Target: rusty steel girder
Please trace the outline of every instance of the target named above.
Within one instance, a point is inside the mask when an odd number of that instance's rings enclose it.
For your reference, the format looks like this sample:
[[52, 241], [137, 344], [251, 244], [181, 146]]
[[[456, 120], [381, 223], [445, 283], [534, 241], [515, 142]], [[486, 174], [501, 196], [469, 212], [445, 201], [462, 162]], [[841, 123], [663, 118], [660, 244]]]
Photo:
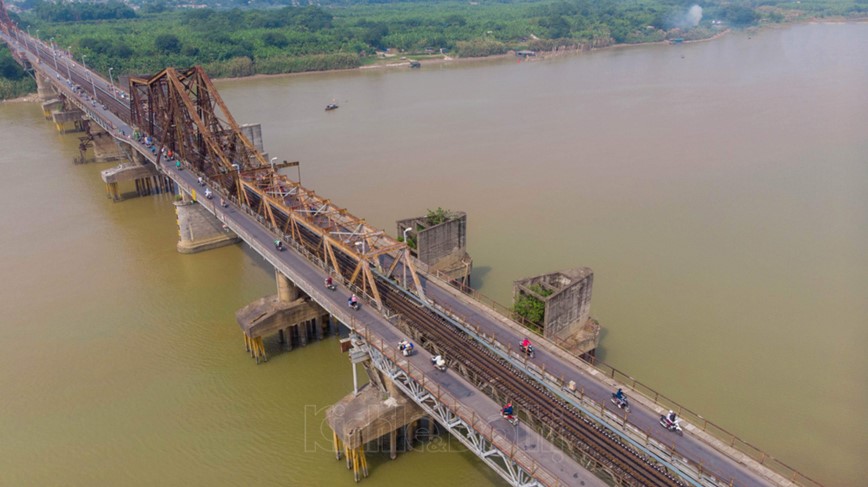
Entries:
[[326, 269], [332, 269], [350, 284], [357, 286], [381, 308], [382, 302], [373, 269], [389, 279], [401, 282], [407, 289], [425, 299], [425, 295], [417, 272], [416, 265], [407, 245], [392, 238], [379, 229], [372, 227], [363, 219], [358, 218], [296, 182], [265, 167], [260, 169], [242, 173], [240, 183], [243, 196], [241, 202], [259, 215], [266, 224], [317, 258]]
[[130, 82], [131, 116], [133, 125], [155, 139], [161, 150], [157, 153], [160, 158], [164, 150], [169, 151], [186, 165], [237, 198], [238, 203], [259, 215], [262, 223], [314, 256], [327, 269], [332, 269], [350, 284], [357, 286], [377, 304], [382, 305], [373, 269], [388, 278], [398, 280], [396, 271], [400, 263], [405, 287], [424, 298], [424, 292], [408, 247], [322, 197], [277, 172], [277, 168], [288, 164], [270, 165], [263, 156], [241, 132], [239, 127], [203, 69], [199, 66], [180, 71], [168, 68], [149, 78], [132, 78]]
[[268, 165], [264, 157], [243, 134], [214, 86], [202, 68], [198, 66], [181, 71], [169, 67], [148, 79], [134, 78], [130, 79], [132, 123], [152, 136], [158, 141], [162, 149], [170, 150], [198, 172], [217, 182], [231, 194], [240, 194], [237, 182], [240, 173], [261, 168]]

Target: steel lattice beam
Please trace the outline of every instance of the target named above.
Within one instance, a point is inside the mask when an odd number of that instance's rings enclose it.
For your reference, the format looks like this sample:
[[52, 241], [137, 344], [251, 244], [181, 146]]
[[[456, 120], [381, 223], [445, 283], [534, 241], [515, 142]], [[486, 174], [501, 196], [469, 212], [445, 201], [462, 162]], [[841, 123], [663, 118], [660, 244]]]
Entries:
[[[528, 460], [528, 456], [522, 464], [517, 457], [521, 452], [506, 452], [505, 447], [512, 444], [509, 440], [499, 435], [489, 425], [487, 433], [478, 427], [488, 425], [480, 419], [470, 420], [453, 410], [455, 406], [446, 402], [444, 394], [429, 390], [425, 386], [423, 377], [419, 379], [408, 369], [401, 368], [389, 355], [389, 346], [372, 344], [356, 334], [353, 340], [357, 347], [365, 348], [371, 357], [373, 365], [391, 379], [395, 385], [485, 463], [513, 486], [529, 487], [558, 484], [558, 478]], [[391, 348], [392, 353], [396, 358], [400, 353]]]

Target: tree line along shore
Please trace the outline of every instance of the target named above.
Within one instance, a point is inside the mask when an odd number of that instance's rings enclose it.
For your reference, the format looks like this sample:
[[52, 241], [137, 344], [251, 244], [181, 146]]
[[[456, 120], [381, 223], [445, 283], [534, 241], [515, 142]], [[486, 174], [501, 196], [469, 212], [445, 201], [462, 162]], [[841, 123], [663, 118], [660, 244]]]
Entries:
[[[208, 3], [180, 5], [169, 0], [90, 3], [37, 0], [8, 1], [10, 16], [21, 28], [82, 60], [86, 56], [88, 66], [106, 74], [111, 67], [115, 76], [152, 74], [168, 66], [202, 65], [211, 77], [219, 78], [346, 69], [392, 62], [397, 58], [463, 58], [501, 55], [511, 51], [543, 51], [589, 49], [624, 44], [707, 39], [727, 29], [828, 18], [868, 17], [868, 0], [803, 0], [799, 3], [786, 1], [708, 0], [692, 4], [679, 0], [526, 0], [446, 2], [431, 0], [322, 0], [318, 6], [280, 6], [289, 0], [256, 3], [266, 8], [211, 8]], [[34, 82], [15, 63], [6, 47], [0, 50], [0, 99], [15, 98], [35, 90]]]

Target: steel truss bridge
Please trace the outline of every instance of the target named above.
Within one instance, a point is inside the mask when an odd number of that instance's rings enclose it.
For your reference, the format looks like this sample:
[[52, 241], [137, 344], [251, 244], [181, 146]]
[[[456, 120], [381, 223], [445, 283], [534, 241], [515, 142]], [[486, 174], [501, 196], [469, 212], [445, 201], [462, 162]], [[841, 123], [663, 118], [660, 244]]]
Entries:
[[[614, 383], [552, 344], [539, 343], [537, 360], [531, 363], [512, 349], [525, 331], [432, 275], [411, 257], [409, 248], [329, 200], [278, 172], [282, 164], [271, 165], [244, 135], [202, 68], [166, 69], [148, 78], [131, 78], [128, 90], [119, 90], [54, 46], [24, 34], [9, 18], [0, 0], [0, 34], [19, 62], [50, 84], [66, 103], [75, 106], [118, 141], [128, 146], [174, 182], [179, 193], [195, 194], [201, 176], [212, 191], [229, 202], [226, 208], [204, 199], [199, 203], [309, 296], [352, 330], [355, 347], [369, 355], [371, 363], [460, 441], [513, 486], [600, 484], [588, 471], [615, 485], [713, 486], [734, 485], [821, 485], [763, 453], [761, 459], [738, 454], [697, 427], [687, 426], [685, 437], [677, 437], [655, 425], [661, 409], [654, 398], [633, 397], [633, 410], [629, 415], [605, 405]], [[515, 402], [523, 423], [514, 428], [499, 417], [499, 404], [506, 400]], [[408, 335], [423, 346], [417, 355], [403, 358], [393, 345]], [[368, 306], [350, 313], [342, 299], [351, 290], [364, 297]], [[451, 370], [436, 373], [427, 362], [433, 353], [446, 356]], [[346, 293], [323, 293], [322, 282], [325, 275], [335, 276]], [[277, 252], [271, 242], [277, 237], [287, 243], [289, 252]]]

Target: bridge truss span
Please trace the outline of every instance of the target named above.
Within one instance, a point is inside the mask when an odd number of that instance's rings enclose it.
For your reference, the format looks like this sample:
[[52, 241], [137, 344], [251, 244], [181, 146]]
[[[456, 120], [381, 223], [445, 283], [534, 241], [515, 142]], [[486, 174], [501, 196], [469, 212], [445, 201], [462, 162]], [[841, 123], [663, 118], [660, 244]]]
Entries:
[[506, 433], [497, 430], [490, 422], [462, 404], [458, 398], [445, 390], [423, 370], [400, 358], [401, 354], [397, 349], [372, 336], [365, 330], [355, 330], [364, 334], [365, 338], [357, 334], [353, 336], [356, 347], [364, 349], [370, 356], [373, 365], [391, 379], [395, 386], [415, 402], [450, 433], [511, 485], [524, 487], [541, 486], [564, 486], [573, 484], [539, 463], [515, 443], [519, 430], [509, 425]]
[[[585, 402], [585, 390], [564, 393], [564, 378], [579, 373], [552, 358], [549, 369], [518, 360], [509, 346], [493, 344], [503, 332], [508, 338], [501, 343], [516, 343], [509, 330], [498, 326], [472, 303], [460, 303], [444, 294], [422, 265], [411, 258], [408, 247], [277, 171], [286, 164], [271, 164], [243, 134], [203, 70], [197, 67], [181, 71], [169, 68], [148, 79], [133, 79], [129, 100], [116, 98], [96, 74], [62, 56], [51, 46], [22, 32], [2, 15], [0, 37], [40, 74], [97, 124], [120, 141], [127, 144], [214, 215], [340, 320], [357, 330], [356, 321], [364, 320], [367, 326], [404, 320], [410, 323], [404, 332], [423, 345], [442, 353], [453, 368], [444, 375], [424, 372], [424, 359], [407, 361], [378, 339], [392, 340], [396, 333], [376, 334], [366, 344], [377, 368], [512, 485], [576, 485], [543, 465], [548, 457], [515, 447], [497, 414], [498, 398], [513, 398], [525, 414], [519, 429], [526, 435], [560, 436], [564, 454], [622, 480], [620, 485], [722, 485], [735, 474], [746, 480], [737, 485], [792, 485], [765, 473], [744, 472], [739, 457], [726, 458], [727, 453], [688, 434], [677, 440], [659, 433], [654, 408], [636, 410], [628, 418], [611, 415], [601, 403]], [[348, 312], [341, 295], [322, 293], [322, 270], [340, 277], [338, 283], [371, 298], [372, 306]], [[443, 390], [436, 383], [446, 377], [469, 384], [465, 395]], [[228, 201], [224, 204], [195, 196], [206, 187]], [[819, 485], [787, 466], [793, 481]], [[288, 243], [291, 251], [282, 253], [271, 245], [276, 237]], [[290, 267], [296, 250], [308, 262]], [[493, 406], [482, 401], [493, 401], [494, 419], [479, 416]], [[595, 379], [587, 379], [588, 386], [606, 388]], [[474, 395], [477, 407], [467, 407], [469, 395]], [[79, 89], [89, 83], [94, 97]], [[607, 401], [608, 390], [596, 395]], [[710, 471], [723, 473], [712, 477]]]

